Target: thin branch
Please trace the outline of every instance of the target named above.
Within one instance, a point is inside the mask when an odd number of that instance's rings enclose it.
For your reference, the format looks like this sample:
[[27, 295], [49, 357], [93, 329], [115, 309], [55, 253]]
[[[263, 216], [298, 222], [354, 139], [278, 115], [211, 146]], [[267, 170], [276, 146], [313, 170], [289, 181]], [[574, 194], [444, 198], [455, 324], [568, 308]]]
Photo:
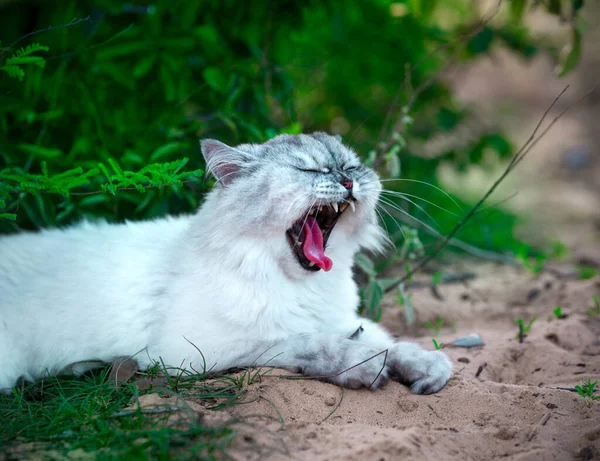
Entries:
[[169, 406], [169, 407], [149, 409], [144, 409], [124, 410], [111, 414], [111, 418], [117, 418], [138, 415], [136, 414], [152, 415], [177, 412], [182, 410], [182, 408], [175, 406]]
[[50, 26], [44, 29], [41, 29], [27, 34], [19, 38], [9, 45], [2, 51], [9, 50], [18, 43], [27, 38], [34, 35], [53, 30], [74, 26], [79, 24], [83, 22], [91, 22], [90, 15], [85, 18], [79, 19], [74, 19], [69, 23], [57, 26]]
[[595, 92], [598, 87], [598, 85], [564, 110], [558, 114], [542, 132], [538, 138], [536, 136], [540, 128], [550, 111], [557, 103], [564, 93], [568, 90], [569, 86], [566, 86], [555, 98], [552, 103], [544, 113], [529, 138], [513, 158], [505, 170], [484, 195], [443, 240], [442, 242], [434, 252], [423, 259], [407, 273], [399, 279], [398, 283], [404, 282], [408, 279], [415, 273], [440, 254], [443, 250], [453, 238], [478, 211], [484, 203], [496, 189], [499, 185], [525, 157], [537, 143], [560, 118], [565, 115], [568, 110]]
[[[483, 259], [499, 262], [506, 264], [516, 265], [520, 264], [513, 258], [502, 254], [487, 250], [482, 249], [452, 237], [448, 242], [448, 245], [459, 249], [473, 256]], [[409, 215], [400, 214], [393, 210], [388, 210], [393, 217], [412, 227], [415, 227], [439, 239], [444, 239], [445, 236], [431, 227], [426, 225], [417, 219]], [[483, 210], [479, 210], [478, 212], [485, 211]]]

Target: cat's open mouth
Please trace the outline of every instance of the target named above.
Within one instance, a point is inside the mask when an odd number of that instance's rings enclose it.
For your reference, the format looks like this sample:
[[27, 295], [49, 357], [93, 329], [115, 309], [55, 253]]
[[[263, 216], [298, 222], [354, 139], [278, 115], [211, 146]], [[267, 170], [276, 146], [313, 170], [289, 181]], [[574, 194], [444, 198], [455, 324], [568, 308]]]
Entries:
[[321, 269], [328, 272], [332, 267], [332, 262], [330, 258], [325, 255], [325, 250], [330, 234], [342, 213], [349, 207], [355, 210], [355, 205], [354, 198], [342, 203], [331, 203], [313, 207], [308, 211], [286, 231], [286, 235], [291, 248], [299, 263], [305, 269], [311, 271], [317, 271]]

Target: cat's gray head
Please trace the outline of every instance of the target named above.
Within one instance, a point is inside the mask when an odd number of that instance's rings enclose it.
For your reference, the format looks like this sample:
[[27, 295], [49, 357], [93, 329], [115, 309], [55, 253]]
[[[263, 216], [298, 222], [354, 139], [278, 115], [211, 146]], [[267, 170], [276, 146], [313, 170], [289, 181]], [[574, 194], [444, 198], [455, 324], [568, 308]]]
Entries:
[[326, 255], [327, 247], [338, 239], [342, 242], [356, 242], [351, 251], [356, 251], [358, 245], [369, 246], [369, 235], [374, 233], [369, 227], [376, 227], [375, 206], [381, 190], [379, 178], [373, 170], [363, 165], [352, 150], [342, 144], [340, 138], [318, 132], [310, 135], [280, 135], [262, 144], [244, 144], [232, 147], [211, 139], [201, 140], [201, 146], [208, 170], [219, 180], [212, 197], [214, 209], [229, 231], [250, 235], [279, 246], [277, 250], [296, 265], [307, 271], [330, 270], [334, 262]]

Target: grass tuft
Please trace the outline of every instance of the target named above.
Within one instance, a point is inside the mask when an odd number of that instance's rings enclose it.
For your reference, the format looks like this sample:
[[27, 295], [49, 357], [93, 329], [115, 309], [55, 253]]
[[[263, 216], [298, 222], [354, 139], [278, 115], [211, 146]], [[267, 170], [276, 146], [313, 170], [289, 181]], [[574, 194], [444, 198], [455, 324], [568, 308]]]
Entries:
[[120, 383], [117, 387], [109, 378], [110, 367], [96, 370], [78, 378], [72, 377], [46, 378], [39, 382], [13, 389], [12, 394], [0, 394], [0, 413], [2, 417], [0, 428], [0, 455], [6, 455], [8, 459], [23, 458], [34, 454], [52, 458], [83, 452], [93, 452], [95, 459], [192, 459], [211, 460], [224, 457], [225, 450], [235, 436], [235, 431], [228, 425], [202, 425], [202, 418], [192, 412], [193, 418], [177, 418], [176, 424], [171, 424], [169, 418], [176, 412], [185, 410], [185, 404], [153, 411], [142, 409], [138, 401], [143, 394], [154, 393], [191, 397], [196, 401], [203, 401], [207, 409], [219, 409], [238, 402], [245, 389], [236, 379], [226, 376], [211, 378], [205, 373], [196, 374], [182, 371], [176, 377], [158, 378], [161, 366], [146, 375], [144, 386], [138, 386], [137, 382]]

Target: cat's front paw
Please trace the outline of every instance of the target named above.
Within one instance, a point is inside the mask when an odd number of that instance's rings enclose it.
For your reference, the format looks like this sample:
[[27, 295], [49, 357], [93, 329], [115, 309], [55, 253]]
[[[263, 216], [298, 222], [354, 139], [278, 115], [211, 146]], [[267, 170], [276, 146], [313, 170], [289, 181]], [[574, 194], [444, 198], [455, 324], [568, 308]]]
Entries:
[[340, 350], [333, 371], [331, 368], [332, 362], [321, 367], [321, 372], [328, 369], [329, 374], [324, 380], [347, 388], [356, 389], [366, 387], [372, 389], [376, 389], [385, 385], [388, 380], [388, 371], [386, 365], [386, 356], [385, 351], [380, 351], [372, 349], [354, 341], [347, 340], [345, 347]]
[[357, 389], [365, 387], [372, 389], [377, 389], [383, 387], [388, 381], [388, 372], [384, 363], [383, 357], [369, 358], [374, 355], [375, 351], [371, 351], [368, 357], [361, 356], [356, 358], [357, 360], [347, 363], [349, 368], [362, 361], [367, 360], [366, 362], [339, 375], [337, 384], [350, 389]]
[[426, 351], [416, 344], [402, 342], [394, 345], [394, 347], [390, 350], [389, 365], [390, 376], [409, 386], [413, 392], [420, 394], [430, 394], [435, 393], [442, 389], [450, 378], [452, 374], [452, 364], [446, 355], [440, 351]]

